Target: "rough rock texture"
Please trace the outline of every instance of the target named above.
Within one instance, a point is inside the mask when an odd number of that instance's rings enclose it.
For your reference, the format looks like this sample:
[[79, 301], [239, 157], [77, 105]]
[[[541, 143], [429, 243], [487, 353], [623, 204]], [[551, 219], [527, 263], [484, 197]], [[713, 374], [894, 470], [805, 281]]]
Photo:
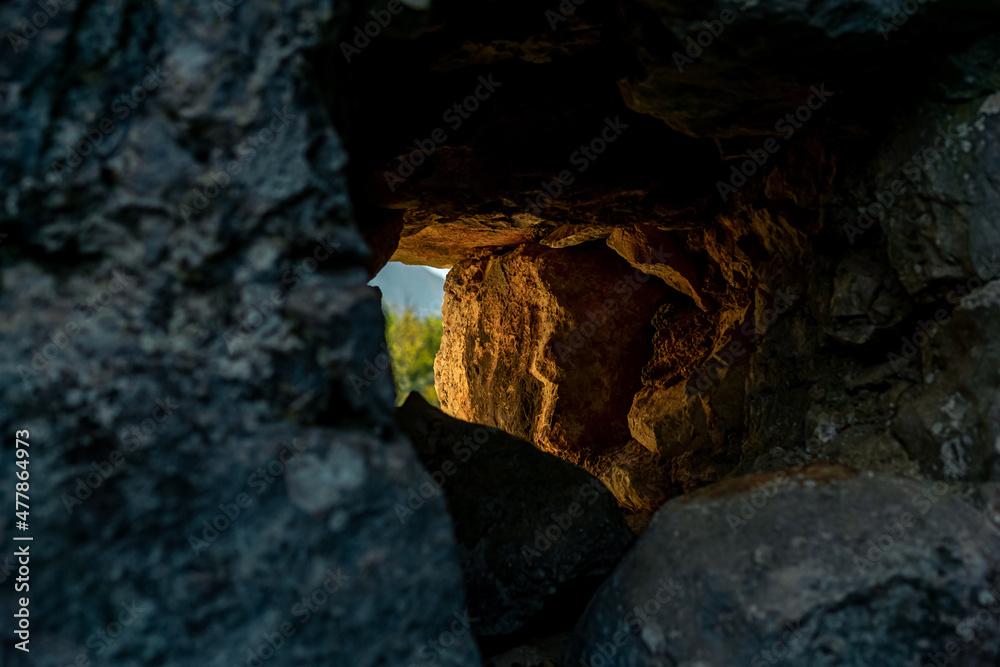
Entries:
[[603, 459], [599, 474], [602, 481], [616, 497], [622, 507], [635, 512], [649, 511], [658, 508], [667, 497], [668, 490], [672, 491], [669, 473], [661, 457], [645, 448], [636, 441], [630, 441], [626, 447], [616, 451]]
[[934, 64], [933, 53], [956, 43], [961, 44], [997, 28], [996, 4], [990, 0], [931, 1], [918, 4], [917, 11], [904, 11], [901, 3], [885, 0], [807, 2], [803, 0], [775, 3], [722, 0], [639, 0], [625, 14], [621, 26], [630, 69], [619, 82], [630, 108], [658, 117], [677, 130], [693, 135], [729, 137], [780, 133], [784, 129], [774, 127], [787, 113], [806, 103], [813, 85], [827, 84], [830, 91], [855, 91], [868, 97], [865, 108], [886, 103], [905, 83], [906, 75], [886, 76]]
[[[409, 436], [429, 475], [417, 494], [429, 494], [439, 488], [446, 499], [453, 518], [469, 597], [470, 615], [479, 619], [472, 628], [480, 638], [509, 634], [526, 627], [538, 628], [569, 629], [598, 583], [607, 575], [633, 542], [633, 535], [626, 525], [612, 495], [592, 475], [499, 430], [459, 421], [432, 407], [414, 391], [398, 411], [399, 427]], [[400, 513], [405, 520], [413, 514], [406, 512], [422, 499], [417, 495]]]
[[1000, 466], [1000, 378], [997, 371], [1000, 351], [996, 334], [1000, 325], [1000, 282], [993, 281], [961, 298], [953, 313], [954, 319], [943, 324], [920, 355], [925, 374], [923, 392], [913, 391], [914, 398], [903, 405], [893, 421], [892, 430], [926, 475], [948, 479], [997, 479]]
[[526, 645], [517, 647], [484, 662], [484, 667], [561, 667], [566, 647], [571, 634], [567, 632], [539, 640]]
[[932, 664], [995, 665], [1000, 653], [1000, 627], [995, 616], [1000, 604], [1000, 532], [987, 516], [948, 489], [948, 485], [867, 474], [855, 475], [840, 467], [816, 466], [805, 470], [735, 479], [670, 502], [658, 513], [640, 540], [591, 601], [571, 640], [565, 664], [654, 666], [673, 665], [795, 664], [840, 666]]
[[[364, 282], [391, 258], [454, 269], [448, 283], [446, 339], [436, 369], [445, 409], [465, 419], [496, 426], [589, 469], [641, 523], [660, 504], [730, 476], [825, 460], [887, 475], [949, 480], [982, 495], [1000, 477], [998, 168], [1000, 164], [1000, 6], [993, 0], [758, 2], [654, 0], [476, 3], [406, 2], [384, 30], [350, 53], [381, 6], [317, 2], [172, 4], [16, 1], [0, 8], [4, 52], [0, 60], [0, 302], [1, 432], [32, 432], [32, 528], [47, 547], [33, 561], [38, 593], [35, 642], [53, 663], [99, 658], [86, 640], [133, 598], [146, 614], [99, 656], [119, 665], [247, 662], [262, 637], [330, 572], [344, 582], [272, 659], [291, 664], [410, 665], [434, 653], [441, 665], [477, 664], [472, 631], [438, 642], [466, 605], [445, 504], [438, 497], [402, 524], [396, 510], [423, 476], [406, 440], [397, 433], [377, 296]], [[913, 636], [938, 637], [941, 616], [968, 611], [976, 550], [951, 559], [947, 546], [922, 533], [923, 543], [881, 564], [880, 576], [919, 561], [942, 570], [879, 580], [887, 599], [852, 598], [825, 616], [845, 625], [813, 637], [839, 636], [902, 599]], [[769, 510], [783, 526], [816, 504], [835, 517], [880, 510], [905, 483], [893, 481], [828, 508], [813, 496]], [[858, 582], [821, 559], [801, 565], [801, 576], [856, 592]], [[266, 470], [283, 440], [307, 447], [279, 474]], [[687, 605], [691, 624], [730, 608]], [[890, 629], [857, 639], [861, 648], [896, 638]], [[691, 545], [714, 534], [691, 518]], [[842, 645], [832, 641], [815, 660], [835, 662]], [[774, 630], [745, 606], [761, 638]], [[229, 518], [244, 486], [252, 502]], [[942, 604], [910, 604], [929, 590]], [[10, 506], [12, 486], [0, 484], [0, 500]], [[8, 514], [0, 538], [16, 530]]]
[[699, 309], [706, 311], [712, 309], [714, 303], [705, 293], [704, 279], [693, 262], [684, 252], [672, 233], [648, 225], [630, 228], [616, 228], [607, 236], [607, 244], [634, 267], [649, 275], [653, 275], [663, 280], [667, 285], [691, 298]]
[[816, 458], [836, 459], [861, 468], [907, 473], [920, 471], [936, 479], [995, 480], [998, 457], [996, 391], [993, 282], [1000, 273], [1000, 252], [994, 247], [995, 220], [986, 216], [997, 193], [989, 175], [996, 172], [996, 144], [987, 140], [1000, 128], [995, 95], [1000, 86], [995, 41], [978, 43], [946, 61], [943, 71], [963, 70], [962, 81], [939, 80], [931, 87], [938, 104], [916, 107], [894, 124], [880, 149], [851, 156], [855, 167], [836, 183], [823, 210], [828, 222], [816, 238], [816, 261], [790, 288], [802, 297], [794, 310], [776, 322], [752, 356], [747, 398], [749, 435], [744, 450], [763, 454], [749, 469], [765, 470]]
[[[991, 305], [982, 303], [968, 316], [961, 299], [1000, 273], [995, 220], [1000, 71], [995, 2], [921, 3], [913, 16], [895, 15], [892, 3], [759, 4], [630, 3], [604, 14], [581, 7], [564, 21], [515, 4], [509, 17], [461, 15], [430, 39], [411, 44], [407, 86], [431, 92], [417, 121], [395, 129], [359, 168], [358, 182], [377, 182], [404, 160], [481, 75], [504, 82], [395, 190], [367, 200], [403, 217], [397, 252], [408, 261], [458, 266], [449, 294], [452, 325], [437, 370], [456, 414], [497, 425], [582, 464], [609, 483], [625, 506], [637, 508], [738, 472], [773, 470], [803, 461], [828, 460], [881, 472], [981, 481], [997, 475], [997, 380], [993, 373]], [[600, 263], [578, 263], [541, 289], [529, 282], [491, 308], [471, 306], [497, 290], [476, 267], [506, 265], [541, 245], [570, 254], [599, 241], [670, 289], [653, 305], [649, 351], [637, 376], [635, 362], [602, 370], [576, 357], [533, 362], [549, 333], [533, 327], [549, 310], [536, 304], [540, 294], [572, 289], [601, 275]], [[675, 58], [726, 9], [735, 15], [679, 72]], [[582, 41], [567, 49], [563, 30], [586, 29], [601, 23], [603, 44], [618, 58], [609, 62]], [[613, 358], [634, 346], [617, 336], [587, 342], [590, 357]], [[629, 126], [592, 158], [586, 156], [607, 117]], [[584, 378], [615, 397], [595, 408], [563, 394], [582, 390]], [[627, 428], [592, 429], [591, 416], [615, 413], [628, 394]], [[638, 441], [656, 459], [641, 463], [629, 449]], [[534, 260], [518, 259], [517, 275], [532, 275]], [[574, 378], [552, 398], [553, 378]], [[686, 138], [665, 128], [711, 137], [711, 141]], [[441, 45], [460, 40], [462, 57]], [[387, 45], [384, 58], [392, 58], [400, 45]], [[369, 125], [379, 122], [373, 98]], [[585, 431], [559, 428], [585, 422]]]
[[[0, 428], [6, 472], [0, 500], [9, 510], [0, 524], [4, 589], [12, 591], [14, 535], [30, 535], [30, 657], [14, 649], [9, 632], [0, 648], [2, 664], [219, 665], [237, 664], [403, 666], [416, 663], [466, 607], [451, 525], [442, 499], [431, 499], [419, 516], [400, 526], [393, 508], [422, 473], [408, 440], [394, 433], [392, 381], [388, 373], [366, 380], [366, 362], [378, 362], [384, 324], [376, 292], [365, 285], [367, 250], [354, 226], [345, 175], [346, 155], [322, 101], [312, 60], [340, 28], [332, 4], [75, 2], [58, 2], [50, 19], [32, 2], [3, 3], [0, 25], [22, 32], [21, 16], [41, 15], [47, 24], [15, 51], [6, 35], [0, 60], [0, 234], [0, 312]], [[14, 435], [20, 429], [30, 432], [30, 530], [14, 529]], [[478, 664], [478, 649], [467, 633], [434, 654], [439, 663], [459, 667]], [[10, 620], [15, 596], [4, 594], [1, 613]], [[292, 459], [285, 442], [301, 448]]]
[[649, 349], [648, 321], [666, 289], [661, 282], [635, 270], [601, 244], [587, 244], [557, 250], [538, 245], [527, 245], [507, 254], [464, 261], [450, 271], [445, 286], [443, 342], [435, 363], [436, 387], [443, 411], [461, 419], [491, 425], [531, 441], [543, 449], [577, 461], [628, 439], [627, 415], [636, 386]]

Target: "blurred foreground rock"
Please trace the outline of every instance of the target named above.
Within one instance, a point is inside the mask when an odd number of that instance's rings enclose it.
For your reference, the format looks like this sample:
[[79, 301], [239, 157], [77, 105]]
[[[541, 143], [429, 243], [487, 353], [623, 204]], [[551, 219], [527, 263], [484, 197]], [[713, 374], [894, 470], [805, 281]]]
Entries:
[[[407, 667], [433, 656], [437, 664], [460, 667], [478, 664], [478, 649], [466, 628], [452, 626], [467, 610], [451, 525], [442, 499], [430, 499], [420, 516], [401, 526], [393, 509], [422, 473], [408, 441], [394, 432], [392, 376], [365, 372], [383, 359], [384, 323], [376, 291], [365, 284], [368, 251], [355, 227], [344, 168], [348, 158], [314, 83], [311, 57], [325, 45], [335, 48], [334, 6], [324, 1], [217, 3], [68, 2], [16, 2], [0, 5], [4, 49], [0, 59], [0, 261], [0, 429], [6, 481], [0, 485], [3, 594], [0, 599], [5, 631], [14, 612], [15, 534], [35, 538], [30, 544], [30, 654], [15, 650], [9, 631], [0, 645], [0, 664], [48, 667], [95, 664], [123, 667], [269, 665]], [[14, 435], [24, 429], [30, 443], [29, 530], [14, 529]], [[7, 30], [28, 36], [14, 45]]]

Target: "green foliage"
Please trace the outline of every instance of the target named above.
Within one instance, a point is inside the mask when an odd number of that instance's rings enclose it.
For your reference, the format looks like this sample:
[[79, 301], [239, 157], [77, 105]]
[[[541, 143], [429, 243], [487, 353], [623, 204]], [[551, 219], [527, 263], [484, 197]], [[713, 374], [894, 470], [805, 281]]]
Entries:
[[441, 343], [443, 324], [441, 317], [420, 318], [408, 307], [400, 313], [387, 306], [385, 310], [387, 339], [395, 382], [398, 404], [402, 403], [411, 391], [418, 391], [431, 405], [440, 406], [434, 386], [434, 360]]

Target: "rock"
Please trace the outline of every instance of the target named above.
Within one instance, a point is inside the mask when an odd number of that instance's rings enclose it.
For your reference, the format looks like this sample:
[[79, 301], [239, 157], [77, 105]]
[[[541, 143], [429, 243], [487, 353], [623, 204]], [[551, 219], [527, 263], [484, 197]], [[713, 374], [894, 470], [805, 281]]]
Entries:
[[[988, 0], [966, 0], [956, 3], [929, 2], [916, 6], [918, 11], [904, 14], [900, 4], [884, 0], [868, 0], [854, 4], [832, 3], [818, 12], [805, 0], [773, 4], [759, 2], [644, 0], [629, 12], [622, 12], [619, 30], [629, 36], [621, 48], [631, 67], [618, 83], [631, 109], [653, 115], [679, 131], [698, 136], [734, 137], [769, 134], [777, 136], [803, 124], [786, 119], [808, 103], [821, 114], [832, 99], [837, 106], [857, 106], [850, 111], [861, 118], [873, 99], [891, 100], [891, 91], [904, 91], [914, 83], [906, 65], [917, 59], [932, 64], [931, 54], [945, 50], [950, 43], [967, 43], [973, 40], [986, 22], [996, 24], [996, 6]], [[869, 101], [864, 107], [854, 100], [841, 102], [852, 93]], [[750, 76], [756, 84], [746, 85]]]
[[444, 412], [461, 419], [493, 426], [527, 440], [545, 450], [577, 461], [629, 441], [627, 416], [649, 349], [650, 334], [647, 323], [667, 289], [657, 280], [631, 267], [599, 243], [560, 249], [529, 244], [504, 255], [465, 260], [451, 269], [445, 285], [444, 334], [435, 365], [436, 387]]
[[995, 618], [1000, 592], [1000, 532], [987, 518], [941, 482], [933, 483], [881, 475], [857, 474], [834, 466], [815, 466], [808, 469], [732, 479], [672, 501], [661, 509], [637, 544], [594, 597], [571, 638], [565, 664], [692, 665], [766, 664], [781, 660], [798, 665], [930, 664], [995, 665], [1000, 652], [1000, 629]]
[[494, 638], [528, 627], [567, 630], [598, 583], [614, 567], [634, 540], [612, 495], [591, 474], [499, 430], [457, 420], [430, 406], [414, 391], [398, 411], [398, 422], [413, 442], [429, 477], [419, 489], [420, 494], [440, 488], [452, 513], [469, 596], [470, 614], [479, 620], [472, 627], [477, 637]]
[[[433, 655], [438, 664], [460, 667], [479, 664], [479, 651], [470, 632], [445, 636], [466, 606], [452, 528], [443, 499], [430, 499], [420, 514], [401, 526], [394, 509], [422, 473], [410, 444], [395, 431], [392, 379], [381, 364], [385, 327], [376, 291], [366, 286], [368, 251], [353, 221], [344, 166], [348, 159], [312, 74], [316, 51], [335, 47], [341, 23], [328, 3], [123, 3], [70, 1], [41, 4], [19, 1], [0, 5], [0, 25], [31, 34], [15, 50], [6, 35], [0, 65], [0, 173], [5, 188], [0, 210], [0, 370], [0, 427], [4, 460], [14, 462], [15, 432], [30, 444], [29, 530], [15, 530], [12, 515], [0, 522], [0, 578], [13, 591], [15, 535], [30, 535], [30, 662], [40, 665], [335, 665], [405, 667]], [[8, 635], [0, 654], [3, 664], [21, 663]], [[3, 506], [14, 507], [14, 478], [0, 486]], [[0, 612], [12, 619], [16, 597], [3, 595]]]
[[561, 248], [568, 247], [591, 241], [605, 239], [614, 232], [614, 228], [588, 225], [573, 224], [560, 226], [538, 242], [543, 245], [554, 248]]
[[995, 224], [995, 212], [1000, 204], [1000, 196], [989, 177], [1000, 169], [1000, 96], [998, 79], [992, 92], [961, 103], [922, 105], [896, 123], [883, 145], [873, 167], [877, 198], [870, 198], [851, 232], [853, 238], [876, 221], [885, 233], [889, 258], [903, 285], [912, 294], [933, 288], [946, 292], [974, 277], [986, 279], [1000, 275], [1000, 235]]
[[530, 228], [522, 229], [507, 229], [503, 223], [503, 219], [497, 220], [487, 218], [481, 221], [474, 220], [471, 215], [459, 223], [441, 223], [435, 222], [419, 227], [412, 223], [417, 214], [408, 213], [404, 216], [407, 226], [392, 257], [393, 261], [447, 268], [471, 255], [494, 249], [518, 245], [535, 241], [540, 234], [539, 230]]
[[665, 488], [669, 486], [669, 473], [661, 458], [633, 439], [626, 446], [603, 457], [593, 466], [594, 470], [608, 489], [613, 493], [622, 507], [632, 512], [648, 512], [656, 509], [668, 498]]
[[884, 255], [879, 249], [866, 248], [850, 252], [842, 258], [834, 270], [831, 293], [824, 323], [824, 330], [838, 342], [850, 345], [862, 345], [871, 341], [873, 337], [899, 325], [911, 312], [911, 305], [905, 297], [905, 291]]
[[742, 426], [749, 355], [752, 351], [753, 321], [747, 320], [736, 328], [732, 314], [707, 313], [668, 302], [659, 309], [652, 321], [656, 329], [653, 340], [655, 353], [643, 371], [644, 387], [635, 395], [629, 414], [630, 433], [637, 442], [666, 461], [677, 459], [689, 453], [715, 454], [725, 447]]
[[607, 239], [608, 246], [636, 268], [661, 279], [669, 286], [681, 293], [690, 297], [701, 310], [709, 311], [711, 302], [703, 293], [702, 279], [692, 261], [684, 252], [671, 233], [648, 226], [638, 226], [628, 229], [616, 228]]
[[[526, 5], [500, 12], [483, 7], [481, 12], [450, 16], [441, 49], [426, 42], [385, 42], [382, 60], [360, 60], [351, 72], [363, 80], [378, 79], [381, 85], [368, 88], [353, 119], [352, 168], [358, 187], [362, 228], [377, 236], [383, 225], [377, 207], [403, 216], [404, 225], [393, 260], [448, 268], [471, 255], [502, 254], [507, 247], [538, 243], [560, 248], [605, 238], [614, 227], [656, 222], [659, 226], [688, 229], [709, 209], [718, 157], [714, 145], [675, 133], [655, 119], [629, 110], [614, 84], [614, 66], [591, 39], [600, 31], [594, 24], [550, 31], [544, 19], [539, 31], [532, 31], [542, 13]], [[465, 119], [448, 112], [477, 89], [480, 76], [500, 83]], [[609, 123], [622, 130], [597, 159], [582, 159], [581, 147], [601, 138]], [[382, 240], [368, 237], [376, 251], [398, 240], [386, 229]], [[398, 113], [400, 96], [408, 98], [408, 113]], [[582, 8], [570, 17], [572, 24], [592, 9]], [[565, 48], [585, 37], [588, 48]], [[683, 160], [663, 160], [663, 155], [685, 155]]]
[[483, 667], [561, 667], [564, 653], [570, 636], [568, 632], [541, 639], [525, 645], [514, 648], [485, 662]]
[[892, 431], [925, 475], [940, 479], [988, 480], [1000, 478], [1000, 384], [996, 371], [1000, 356], [1000, 344], [995, 333], [1000, 329], [1000, 280], [993, 280], [961, 297], [956, 292], [951, 295], [958, 302], [953, 311], [943, 307], [919, 321], [903, 339], [890, 361], [891, 365], [900, 371], [915, 370], [921, 374], [923, 381], [904, 396], [899, 410], [892, 423]]
[[[998, 189], [1000, 11], [994, 0], [721, 1], [659, 0], [607, 3], [450, 3], [404, 0], [399, 17], [382, 7], [308, 2], [131, 3], [16, 0], [0, 5], [5, 51], [0, 63], [0, 365], [8, 377], [0, 392], [0, 433], [32, 433], [32, 528], [46, 549], [31, 560], [40, 596], [32, 602], [40, 664], [76, 664], [99, 657], [87, 641], [127, 604], [145, 611], [99, 658], [121, 665], [251, 664], [261, 638], [326, 581], [328, 600], [283, 640], [276, 663], [408, 666], [433, 652], [438, 664], [465, 667], [479, 660], [444, 501], [412, 496], [425, 480], [416, 458], [394, 423], [394, 395], [377, 294], [364, 283], [391, 258], [452, 268], [438, 381], [447, 411], [506, 431], [595, 472], [640, 526], [659, 504], [735, 473], [771, 471], [811, 461], [974, 484], [1000, 478], [997, 319]], [[928, 537], [924, 562], [961, 581]], [[487, 655], [538, 639], [496, 634]], [[799, 302], [761, 325], [785, 289]], [[306, 447], [278, 469], [283, 440]], [[561, 612], [531, 612], [563, 621], [579, 611], [563, 598]], [[658, 649], [668, 640], [647, 625], [642, 641]], [[801, 568], [840, 585], [819, 560]], [[396, 509], [419, 501], [419, 515], [402, 522]], [[935, 636], [937, 606], [927, 605], [928, 636]], [[11, 504], [11, 486], [0, 486], [0, 502]]]
[[665, 457], [676, 457], [686, 452], [721, 444], [711, 437], [719, 432], [710, 429], [711, 412], [703, 397], [697, 394], [689, 394], [685, 385], [679, 384], [665, 390], [646, 388], [637, 395], [629, 416], [630, 429], [636, 440], [651, 451]]
[[711, 444], [706, 406], [702, 397], [696, 394], [689, 394], [682, 383], [665, 390], [646, 388], [636, 396], [630, 415], [630, 429], [636, 440], [652, 452], [665, 456], [676, 456]]

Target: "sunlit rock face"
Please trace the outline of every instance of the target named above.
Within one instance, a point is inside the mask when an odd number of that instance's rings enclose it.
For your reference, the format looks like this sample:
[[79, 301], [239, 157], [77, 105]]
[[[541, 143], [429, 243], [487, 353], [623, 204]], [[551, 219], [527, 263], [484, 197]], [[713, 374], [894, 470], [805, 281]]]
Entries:
[[[772, 470], [794, 462], [830, 460], [865, 469], [976, 481], [996, 475], [994, 380], [984, 368], [993, 351], [961, 300], [1000, 274], [1000, 247], [990, 211], [995, 211], [1000, 79], [995, 34], [1000, 22], [993, 2], [917, 3], [909, 14], [882, 0], [851, 3], [628, 2], [608, 11], [590, 2], [547, 12], [527, 3], [452, 15], [425, 34], [387, 44], [384, 54], [395, 74], [359, 111], [360, 127], [379, 130], [353, 177], [366, 232], [385, 257], [454, 268], [445, 307], [446, 334], [436, 371], [445, 407], [453, 414], [495, 425], [586, 466], [612, 487], [625, 507], [649, 509], [669, 497], [735, 473]], [[575, 350], [569, 341], [606, 294], [617, 301], [618, 315]], [[615, 291], [619, 270], [609, 270], [608, 254], [649, 278], [637, 301]], [[406, 118], [385, 116], [401, 92], [416, 100]], [[974, 311], [991, 322], [989, 298], [978, 298]]]
[[627, 415], [643, 366], [650, 353], [649, 319], [667, 289], [660, 281], [632, 268], [604, 245], [595, 243], [560, 250], [537, 245], [523, 246], [508, 254], [462, 261], [448, 275], [444, 308], [444, 338], [435, 366], [436, 384], [443, 410], [461, 419], [492, 425], [536, 443], [539, 447], [575, 460], [607, 449], [628, 440]]

